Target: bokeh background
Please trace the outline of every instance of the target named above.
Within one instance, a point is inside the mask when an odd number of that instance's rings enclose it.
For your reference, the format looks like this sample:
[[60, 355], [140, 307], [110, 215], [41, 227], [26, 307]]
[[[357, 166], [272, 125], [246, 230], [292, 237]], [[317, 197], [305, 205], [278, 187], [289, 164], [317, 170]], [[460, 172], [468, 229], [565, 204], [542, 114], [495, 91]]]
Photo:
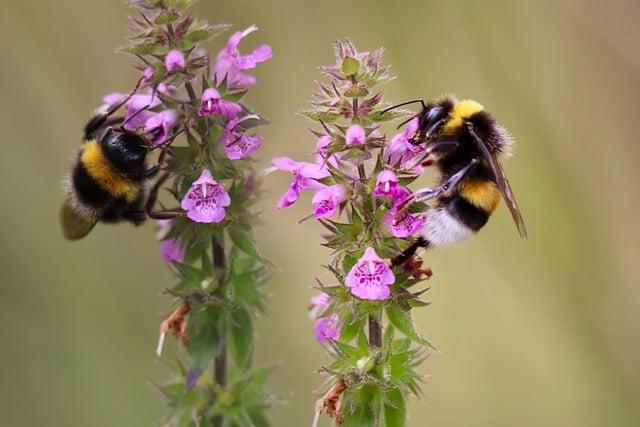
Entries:
[[[435, 269], [430, 307], [416, 311], [418, 327], [443, 349], [425, 363], [425, 397], [411, 400], [410, 426], [640, 426], [640, 277], [637, 266], [640, 246], [638, 215], [640, 209], [639, 170], [640, 3], [633, 0], [586, 2], [577, 0], [505, 1], [384, 1], [202, 0], [197, 12], [213, 22], [232, 22], [240, 29], [256, 22], [262, 30], [243, 42], [245, 50], [265, 41], [273, 46], [276, 58], [258, 69], [259, 82], [248, 101], [271, 119], [259, 167], [267, 166], [271, 157], [286, 154], [302, 159], [314, 146], [305, 120], [293, 113], [305, 104], [317, 75], [316, 65], [333, 62], [331, 41], [349, 35], [363, 51], [383, 45], [398, 80], [384, 88], [389, 101], [451, 93], [480, 100], [511, 130], [518, 142], [516, 157], [505, 165], [529, 226], [529, 241], [520, 240], [504, 206], [478, 237], [462, 245], [429, 253], [426, 262]], [[152, 426], [162, 417], [164, 405], [149, 383], [166, 377], [167, 369], [154, 356], [158, 325], [170, 302], [158, 293], [173, 281], [160, 260], [151, 224], [135, 231], [127, 227], [99, 227], [85, 240], [74, 245], [63, 241], [58, 227], [59, 185], [86, 118], [105, 93], [130, 88], [135, 77], [130, 58], [112, 53], [125, 34], [127, 9], [122, 1], [4, 1], [0, 7], [0, 121], [2, 152], [0, 160], [0, 426]], [[289, 178], [278, 174], [266, 177], [265, 225], [257, 230], [260, 245], [282, 268], [268, 287], [272, 295], [270, 315], [260, 321], [257, 364], [281, 363], [270, 385], [289, 401], [271, 413], [276, 426], [310, 425], [314, 390], [321, 382], [313, 372], [325, 356], [314, 340], [306, 310], [311, 284], [330, 254], [320, 246], [319, 229], [314, 223], [295, 224], [310, 211], [308, 199], [281, 213], [274, 207]], [[172, 341], [166, 361], [176, 352]]]

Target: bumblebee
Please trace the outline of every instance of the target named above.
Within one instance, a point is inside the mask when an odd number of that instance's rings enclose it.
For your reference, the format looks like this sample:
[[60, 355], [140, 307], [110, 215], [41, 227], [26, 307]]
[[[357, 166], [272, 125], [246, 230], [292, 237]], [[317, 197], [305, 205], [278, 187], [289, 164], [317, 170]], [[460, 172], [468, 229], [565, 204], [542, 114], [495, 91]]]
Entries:
[[83, 143], [75, 155], [70, 172], [63, 181], [63, 186], [66, 197], [60, 212], [60, 217], [63, 234], [68, 240], [77, 240], [86, 236], [98, 222], [115, 223], [125, 221], [138, 226], [149, 217], [160, 219], [174, 217], [170, 213], [152, 212], [158, 190], [168, 176], [164, 175], [154, 185], [153, 181], [160, 171], [166, 149], [175, 136], [167, 143], [162, 144], [163, 149], [158, 164], [150, 167], [147, 162], [147, 153], [161, 146], [151, 147], [145, 136], [124, 128], [124, 118], [111, 118], [110, 116], [126, 103], [137, 89], [137, 87], [125, 100], [108, 111], [97, 114], [85, 125]]
[[422, 110], [417, 114], [418, 128], [409, 142], [426, 146], [426, 153], [422, 161], [423, 166], [435, 165], [440, 174], [439, 185], [434, 188], [419, 190], [411, 195], [404, 203], [402, 210], [408, 209], [412, 202], [436, 201], [426, 212], [427, 219], [418, 239], [391, 261], [393, 266], [402, 265], [411, 258], [419, 247], [428, 248], [452, 244], [463, 240], [478, 232], [484, 225], [504, 197], [521, 237], [526, 238], [527, 234], [525, 224], [509, 183], [498, 158], [510, 156], [513, 143], [512, 137], [478, 102], [470, 100], [457, 100], [451, 97], [445, 97], [437, 101], [426, 104], [421, 100], [404, 103], [399, 106], [418, 102], [422, 103]]

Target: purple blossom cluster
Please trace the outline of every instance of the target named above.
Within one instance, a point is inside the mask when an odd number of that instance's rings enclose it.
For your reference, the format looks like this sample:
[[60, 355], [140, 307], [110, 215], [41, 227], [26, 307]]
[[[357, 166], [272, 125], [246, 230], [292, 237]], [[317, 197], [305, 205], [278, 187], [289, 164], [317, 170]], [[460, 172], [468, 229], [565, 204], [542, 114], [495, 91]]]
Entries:
[[[194, 78], [193, 71], [201, 67], [203, 54], [194, 52], [171, 49], [158, 64], [150, 64], [142, 70], [141, 90], [128, 98], [124, 93], [113, 93], [104, 97], [101, 110], [107, 111], [125, 101], [124, 128], [144, 135], [151, 146], [161, 146], [169, 141], [178, 128], [184, 125], [185, 113], [194, 101], [185, 96], [186, 84]], [[209, 79], [215, 86], [203, 89], [194, 114], [210, 126], [219, 126], [223, 128], [218, 140], [218, 146], [228, 160], [235, 161], [246, 159], [261, 147], [263, 140], [261, 136], [249, 133], [243, 124], [252, 120], [259, 120], [259, 116], [249, 112], [239, 103], [225, 99], [222, 93], [242, 92], [255, 83], [256, 78], [245, 73], [260, 63], [273, 58], [271, 48], [267, 45], [261, 45], [249, 54], [242, 55], [239, 50], [239, 44], [244, 37], [257, 30], [254, 25], [245, 30], [234, 33], [229, 39], [225, 47], [218, 53], [216, 61], [211, 65]], [[190, 220], [199, 223], [219, 223], [225, 220], [227, 208], [231, 205], [231, 198], [224, 184], [215, 180], [210, 170], [205, 168], [183, 196], [180, 205]], [[182, 262], [184, 258], [184, 244], [177, 239], [166, 237], [171, 226], [169, 221], [159, 224], [162, 256], [165, 263]], [[183, 108], [167, 107], [166, 99], [171, 100], [170, 105], [183, 104]]]
[[[312, 132], [315, 138], [314, 161], [297, 161], [288, 157], [275, 158], [267, 172], [278, 170], [290, 173], [293, 179], [277, 204], [277, 208], [285, 208], [295, 204], [304, 192], [311, 192], [311, 215], [332, 231], [326, 246], [335, 250], [332, 265], [337, 277], [355, 301], [386, 301], [392, 297], [392, 287], [396, 281], [395, 273], [378, 253], [388, 254], [398, 246], [392, 241], [413, 238], [424, 226], [427, 218], [404, 208], [412, 193], [402, 182], [412, 182], [422, 171], [420, 164], [426, 153], [423, 146], [410, 143], [418, 128], [418, 119], [411, 119], [402, 130], [388, 139], [381, 129], [384, 122], [401, 117], [404, 113], [384, 113], [380, 94], [373, 93], [375, 86], [390, 79], [386, 67], [381, 65], [381, 50], [373, 52], [358, 52], [349, 41], [336, 43], [337, 65], [320, 68], [328, 78], [328, 83], [320, 82], [311, 104], [314, 108], [301, 112], [319, 125]], [[341, 328], [340, 319], [335, 313], [324, 315], [333, 297], [324, 294], [313, 299], [312, 308], [315, 320], [314, 331], [319, 343], [337, 339]], [[343, 270], [345, 258], [357, 253], [357, 259], [347, 270]], [[366, 223], [368, 228], [357, 228], [354, 217]], [[348, 227], [349, 232], [336, 231], [341, 227]]]

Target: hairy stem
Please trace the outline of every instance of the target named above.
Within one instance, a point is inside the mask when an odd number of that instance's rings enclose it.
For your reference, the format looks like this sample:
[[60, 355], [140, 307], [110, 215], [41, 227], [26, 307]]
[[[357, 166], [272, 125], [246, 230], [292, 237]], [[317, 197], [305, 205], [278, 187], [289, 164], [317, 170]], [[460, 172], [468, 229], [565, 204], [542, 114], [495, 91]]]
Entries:
[[[226, 329], [224, 329], [220, 340], [220, 353], [214, 358], [213, 373], [213, 381], [222, 388], [226, 387], [227, 379], [227, 342]], [[212, 240], [212, 250], [214, 267], [218, 270], [223, 272], [223, 275], [226, 267], [226, 257], [222, 239], [218, 240], [215, 236]], [[221, 414], [213, 418], [213, 426], [221, 426], [223, 422], [223, 418]]]
[[379, 315], [369, 314], [369, 344], [370, 348], [378, 348], [382, 346], [382, 329], [381, 318]]

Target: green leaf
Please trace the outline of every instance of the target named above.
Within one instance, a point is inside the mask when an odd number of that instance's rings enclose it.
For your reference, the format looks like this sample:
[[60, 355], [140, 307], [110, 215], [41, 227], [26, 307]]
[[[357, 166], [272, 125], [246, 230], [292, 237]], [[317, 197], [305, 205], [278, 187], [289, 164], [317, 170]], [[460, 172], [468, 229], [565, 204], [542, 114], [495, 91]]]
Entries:
[[196, 28], [189, 32], [185, 38], [188, 42], [195, 43], [199, 42], [218, 35], [228, 29], [231, 26], [227, 24], [210, 25], [206, 24]]
[[172, 22], [179, 18], [180, 16], [178, 12], [174, 10], [169, 9], [165, 9], [157, 16], [154, 22], [158, 25], [164, 25]]
[[248, 414], [251, 419], [253, 426], [258, 427], [268, 427], [271, 425], [266, 415], [264, 408], [256, 407], [248, 410]]
[[384, 419], [382, 426], [391, 427], [403, 427], [406, 423], [406, 402], [403, 393], [398, 389], [390, 389], [384, 393], [384, 405], [383, 409]]
[[334, 122], [338, 120], [342, 117], [340, 114], [329, 112], [323, 112], [311, 110], [303, 110], [299, 113], [312, 120], [317, 121], [321, 121], [327, 123]]
[[227, 229], [230, 238], [234, 244], [246, 254], [254, 258], [272, 265], [270, 261], [263, 257], [257, 248], [256, 244], [249, 232], [245, 231], [238, 227], [234, 225], [230, 225]]
[[369, 94], [369, 92], [366, 88], [359, 86], [354, 86], [348, 90], [344, 93], [345, 96], [351, 98], [363, 97]]
[[190, 343], [188, 347], [188, 352], [192, 362], [196, 366], [203, 368], [207, 367], [217, 354], [220, 348], [220, 344], [221, 330], [225, 323], [221, 321], [221, 316], [219, 311], [216, 307], [208, 306], [201, 310], [190, 314], [188, 324], [188, 335], [190, 338]]
[[128, 46], [122, 49], [126, 52], [136, 55], [145, 55], [155, 53], [163, 46], [159, 43], [147, 43], [149, 44], [144, 44], [132, 46]]
[[389, 121], [405, 117], [413, 113], [407, 110], [392, 110], [387, 112], [377, 111], [371, 112], [367, 117], [374, 122], [382, 122]]
[[353, 266], [357, 263], [357, 258], [349, 254], [345, 254], [342, 264], [342, 269], [345, 274], [348, 274]]
[[342, 427], [354, 427], [377, 426], [380, 416], [380, 392], [376, 386], [370, 385], [366, 385], [359, 389], [346, 392], [343, 398], [343, 402], [342, 406], [345, 417], [345, 422]]
[[439, 351], [435, 345], [428, 340], [417, 333], [415, 329], [409, 312], [404, 311], [393, 305], [389, 305], [386, 309], [388, 319], [393, 326], [404, 334], [409, 338], [416, 342], [429, 347], [436, 351]]
[[362, 330], [363, 324], [362, 319], [350, 319], [350, 321], [346, 321], [341, 331], [340, 341], [347, 343], [353, 340], [358, 334]]
[[360, 63], [354, 58], [348, 56], [343, 60], [342, 67], [342, 72], [347, 76], [352, 76], [358, 73], [360, 69]]
[[251, 360], [254, 334], [252, 318], [246, 308], [241, 307], [231, 314], [231, 323], [230, 327], [231, 331], [230, 342], [230, 353], [239, 369], [246, 370], [249, 366]]

